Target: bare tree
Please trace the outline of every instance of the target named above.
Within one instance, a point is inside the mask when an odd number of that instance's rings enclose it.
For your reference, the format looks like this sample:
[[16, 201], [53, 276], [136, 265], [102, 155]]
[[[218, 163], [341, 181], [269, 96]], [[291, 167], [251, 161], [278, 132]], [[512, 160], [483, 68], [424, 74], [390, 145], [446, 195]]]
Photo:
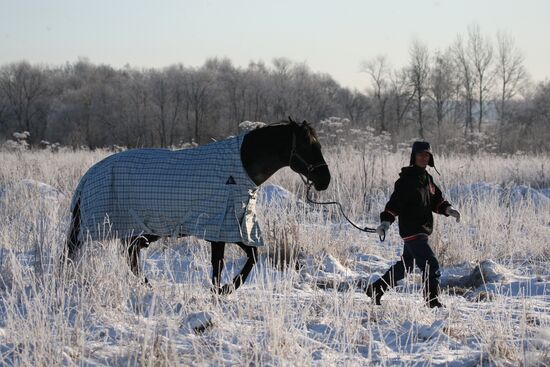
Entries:
[[275, 58], [272, 62], [275, 69], [272, 74], [271, 80], [272, 84], [271, 90], [273, 94], [274, 103], [273, 108], [273, 114], [275, 119], [281, 120], [286, 118], [291, 111], [289, 109], [289, 101], [288, 97], [289, 91], [289, 83], [291, 76], [292, 63], [289, 59], [283, 58]]
[[[442, 139], [457, 137], [455, 131], [444, 128], [447, 122], [465, 121], [464, 132], [473, 132], [477, 102], [482, 104], [481, 123], [490, 90], [489, 75], [496, 73], [498, 83], [496, 107], [500, 123], [501, 150], [539, 151], [548, 148], [549, 83], [543, 83], [531, 90], [522, 64], [523, 58], [508, 35], [500, 34], [490, 70], [476, 67], [474, 42], [468, 42], [480, 35], [473, 30], [464, 43], [460, 35], [453, 45], [452, 53], [438, 54], [429, 59], [427, 47], [417, 41], [410, 47], [410, 63], [401, 69], [392, 70], [386, 57], [377, 57], [361, 65], [373, 85], [368, 94], [341, 87], [330, 75], [311, 71], [305, 63], [295, 63], [285, 59], [275, 59], [270, 67], [262, 62], [253, 62], [245, 69], [232, 65], [229, 59], [209, 59], [202, 67], [190, 68], [180, 64], [161, 69], [141, 70], [126, 66], [118, 69], [105, 65], [95, 65], [84, 59], [58, 67], [33, 66], [25, 62], [0, 66], [0, 138], [9, 138], [15, 130], [29, 130], [34, 144], [42, 139], [74, 146], [85, 144], [91, 148], [108, 146], [113, 144], [131, 146], [170, 146], [176, 143], [194, 140], [198, 143], [209, 141], [208, 137], [220, 138], [236, 132], [235, 123], [241, 120], [274, 121], [291, 115], [314, 123], [332, 117], [347, 117], [357, 127], [368, 125], [375, 127], [378, 132], [387, 131], [395, 144], [416, 136], [428, 135], [428, 129], [437, 127]], [[480, 74], [484, 86], [479, 89]]]
[[477, 83], [473, 65], [467, 55], [466, 49], [462, 38], [459, 34], [453, 46], [453, 51], [458, 77], [458, 81], [464, 100], [466, 106], [465, 117], [465, 126], [464, 133], [466, 134], [468, 130], [473, 133], [473, 116], [474, 94], [474, 89]]
[[312, 73], [308, 66], [303, 63], [293, 65], [290, 88], [291, 92], [290, 105], [292, 111], [302, 118], [310, 121], [317, 122], [329, 117], [333, 111], [332, 107], [339, 87], [332, 77], [326, 74]]
[[452, 62], [448, 51], [445, 55], [437, 51], [434, 58], [434, 64], [430, 75], [428, 96], [433, 103], [435, 113], [438, 132], [438, 136], [441, 137], [441, 126], [443, 121], [452, 107], [452, 100], [455, 90], [455, 83]]
[[487, 93], [491, 87], [494, 80], [494, 74], [491, 67], [491, 63], [493, 58], [493, 48], [490, 40], [482, 35], [480, 29], [479, 25], [475, 24], [469, 27], [468, 32], [468, 53], [475, 71], [477, 79], [478, 95], [478, 106], [479, 110], [478, 121], [478, 131], [481, 131], [483, 116], [484, 101], [485, 93]]
[[[402, 127], [405, 116], [410, 110], [411, 105], [415, 96], [414, 90], [411, 86], [409, 79], [408, 68], [403, 68], [403, 69], [395, 71], [391, 74], [390, 83], [390, 104], [394, 114], [393, 118], [395, 119], [396, 125], [396, 130], [399, 131]], [[394, 134], [396, 131], [392, 131]]]
[[205, 123], [205, 119], [209, 104], [209, 88], [211, 87], [212, 79], [210, 72], [203, 68], [194, 70], [192, 69], [186, 73], [185, 88], [185, 97], [189, 104], [190, 119], [193, 123], [193, 132], [188, 135], [193, 136], [196, 143], [201, 143], [202, 134], [201, 133], [201, 126]]
[[16, 119], [18, 129], [31, 132], [31, 141], [36, 142], [45, 129], [47, 110], [49, 106], [44, 100], [48, 93], [48, 84], [46, 72], [39, 67], [33, 66], [26, 62], [23, 62], [6, 65], [0, 71], [0, 88], [8, 103], [9, 108]]
[[506, 124], [502, 128], [505, 132], [500, 136], [504, 141], [501, 147], [501, 151], [514, 152], [520, 149], [535, 152], [547, 152], [550, 148], [550, 81], [539, 82], [534, 88], [521, 99], [511, 99], [507, 107], [510, 119], [516, 123], [510, 124]]
[[385, 55], [380, 55], [372, 59], [364, 62], [361, 68], [362, 71], [367, 73], [370, 77], [372, 85], [372, 93], [376, 103], [377, 124], [380, 132], [383, 131], [387, 131], [386, 120], [386, 106], [388, 99], [388, 80], [391, 68]]
[[418, 40], [414, 40], [409, 53], [411, 58], [409, 66], [409, 75], [410, 81], [414, 89], [416, 103], [417, 117], [417, 122], [419, 126], [419, 134], [421, 138], [424, 138], [424, 124], [423, 107], [424, 99], [426, 96], [428, 87], [427, 84], [430, 70], [429, 61], [429, 54], [427, 46]]
[[[127, 145], [140, 146], [146, 143], [147, 130], [150, 116], [150, 102], [151, 96], [143, 74], [139, 72], [133, 71], [130, 75], [128, 86], [125, 90], [128, 100], [128, 113], [133, 124], [133, 142], [128, 141]], [[150, 145], [153, 145], [151, 141]]]
[[534, 151], [547, 151], [550, 147], [550, 81], [540, 82], [535, 90], [531, 107], [533, 111], [534, 120], [532, 124], [531, 123], [523, 124], [522, 129], [522, 137], [531, 138], [523, 140], [522, 138], [523, 145], [528, 145]]
[[166, 68], [161, 71], [157, 71], [153, 70], [149, 72], [150, 84], [149, 89], [151, 97], [153, 117], [156, 121], [157, 132], [160, 139], [160, 146], [164, 147], [173, 145], [177, 129], [181, 124], [184, 107], [184, 92], [183, 67], [180, 65]]
[[228, 120], [233, 124], [232, 129], [237, 132], [239, 123], [245, 119], [246, 111], [247, 97], [249, 86], [243, 72], [234, 66], [230, 59], [226, 58], [213, 58], [206, 61], [206, 68], [211, 71], [216, 78], [219, 89], [222, 94], [225, 101], [224, 106]]
[[269, 72], [266, 66], [263, 62], [251, 62], [249, 65], [246, 73], [250, 91], [247, 104], [248, 108], [248, 112], [247, 115], [254, 121], [268, 121], [269, 105]]
[[350, 89], [346, 88], [340, 90], [337, 95], [337, 100], [343, 110], [344, 115], [354, 124], [360, 124], [365, 122], [366, 115], [369, 110], [369, 102], [365, 95], [356, 90], [351, 91]]
[[7, 123], [8, 117], [7, 118], [8, 112], [8, 106], [4, 93], [3, 94], [1, 89], [0, 92], [0, 135], [4, 129]]
[[170, 67], [166, 70], [168, 78], [170, 81], [170, 98], [171, 110], [169, 116], [169, 127], [170, 125], [168, 143], [170, 146], [174, 144], [177, 135], [183, 135], [184, 125], [184, 117], [186, 107], [184, 86], [185, 82], [185, 72], [182, 64]]
[[524, 57], [522, 53], [516, 46], [513, 37], [509, 34], [502, 32], [497, 32], [497, 52], [496, 73], [499, 84], [499, 105], [498, 112], [501, 125], [505, 122], [506, 116], [506, 103], [516, 95], [522, 83], [526, 78], [526, 72], [523, 65]]
[[167, 147], [167, 141], [168, 121], [167, 123], [168, 110], [169, 90], [168, 81], [164, 73], [160, 71], [156, 71], [152, 70], [150, 76], [150, 80], [151, 84], [150, 88], [154, 109], [154, 115], [157, 122], [158, 135], [160, 139], [160, 147]]

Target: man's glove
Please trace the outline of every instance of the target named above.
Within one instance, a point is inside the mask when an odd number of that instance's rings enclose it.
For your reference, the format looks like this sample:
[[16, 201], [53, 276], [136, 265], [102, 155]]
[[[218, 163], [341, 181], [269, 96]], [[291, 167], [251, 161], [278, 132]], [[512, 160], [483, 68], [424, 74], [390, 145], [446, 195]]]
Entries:
[[384, 221], [376, 228], [376, 232], [381, 238], [385, 237], [385, 235], [391, 224], [389, 221]]
[[450, 206], [446, 208], [446, 214], [455, 218], [456, 218], [456, 222], [460, 222], [460, 218], [461, 216], [459, 212], [451, 206]]

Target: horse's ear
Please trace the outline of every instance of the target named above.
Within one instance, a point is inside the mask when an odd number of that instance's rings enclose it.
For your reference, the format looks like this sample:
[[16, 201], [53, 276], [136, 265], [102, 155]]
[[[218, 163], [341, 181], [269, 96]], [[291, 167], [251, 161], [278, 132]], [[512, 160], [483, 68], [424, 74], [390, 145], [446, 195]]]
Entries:
[[297, 125], [295, 121], [293, 120], [292, 120], [291, 116], [288, 116], [289, 122], [290, 124]]
[[302, 125], [305, 126], [310, 126], [308, 122], [305, 120], [303, 120]]

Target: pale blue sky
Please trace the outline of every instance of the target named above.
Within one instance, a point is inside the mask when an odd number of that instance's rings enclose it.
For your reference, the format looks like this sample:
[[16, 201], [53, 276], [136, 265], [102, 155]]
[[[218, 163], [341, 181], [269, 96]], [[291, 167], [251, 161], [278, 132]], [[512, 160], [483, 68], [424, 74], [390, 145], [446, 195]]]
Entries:
[[380, 54], [386, 54], [394, 66], [407, 64], [409, 46], [414, 36], [424, 41], [431, 50], [451, 45], [458, 33], [465, 34], [469, 24], [477, 21], [483, 33], [494, 36], [498, 30], [505, 30], [513, 35], [526, 57], [526, 66], [535, 81], [550, 77], [550, 1], [544, 0], [459, 0], [327, 1], [274, 0], [270, 1], [180, 1], [32, 0], [0, 0], [0, 64], [24, 59], [34, 63], [59, 64], [85, 56], [95, 63], [106, 63], [118, 67], [127, 64], [137, 67], [160, 67], [175, 63], [194, 66], [202, 64], [206, 58], [215, 56], [228, 57], [237, 65], [246, 66], [250, 60], [263, 60], [269, 63], [273, 58], [282, 56], [298, 62], [307, 62], [313, 71], [328, 72], [343, 85], [363, 89], [368, 83], [368, 77], [359, 71], [360, 62]]

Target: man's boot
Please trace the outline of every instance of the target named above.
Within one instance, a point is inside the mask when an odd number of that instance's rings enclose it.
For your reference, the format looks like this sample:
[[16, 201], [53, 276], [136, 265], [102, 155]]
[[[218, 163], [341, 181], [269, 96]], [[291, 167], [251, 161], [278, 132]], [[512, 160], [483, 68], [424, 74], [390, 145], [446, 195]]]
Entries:
[[429, 282], [429, 283], [425, 288], [425, 295], [426, 305], [431, 308], [444, 308], [445, 306], [440, 302], [439, 297], [439, 283], [437, 280], [433, 280]]
[[388, 286], [387, 282], [382, 278], [379, 279], [373, 283], [368, 285], [365, 290], [366, 295], [373, 300], [373, 301], [376, 305], [380, 305], [381, 303], [381, 298]]

